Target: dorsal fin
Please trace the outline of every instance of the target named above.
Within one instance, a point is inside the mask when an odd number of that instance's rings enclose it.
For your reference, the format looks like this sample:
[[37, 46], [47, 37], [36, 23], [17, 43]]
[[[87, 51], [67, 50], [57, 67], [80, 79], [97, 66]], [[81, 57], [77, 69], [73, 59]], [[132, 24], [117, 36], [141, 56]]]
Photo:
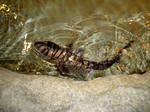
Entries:
[[84, 50], [82, 48], [78, 48], [80, 49], [74, 51], [75, 54], [80, 57], [83, 57]]

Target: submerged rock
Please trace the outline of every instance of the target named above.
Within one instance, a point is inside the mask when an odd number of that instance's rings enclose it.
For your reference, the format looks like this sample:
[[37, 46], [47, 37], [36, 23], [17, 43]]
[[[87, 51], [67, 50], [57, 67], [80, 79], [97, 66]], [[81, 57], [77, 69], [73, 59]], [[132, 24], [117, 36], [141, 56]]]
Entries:
[[[112, 59], [118, 52], [121, 49], [130, 41], [135, 40], [131, 47], [127, 49], [127, 53], [121, 58], [120, 62], [115, 64], [111, 67], [106, 70], [98, 71], [92, 73], [94, 78], [111, 75], [124, 74], [128, 74], [143, 73], [150, 70], [150, 43], [150, 14], [149, 12], [150, 8], [148, 3], [141, 0], [136, 0], [133, 2], [123, 0], [119, 2], [116, 0], [112, 2], [112, 0], [106, 0], [105, 2], [102, 0], [89, 0], [85, 1], [77, 0], [65, 0], [61, 1], [55, 0], [54, 1], [50, 0], [40, 2], [37, 0], [23, 0], [21, 3], [17, 0], [0, 0], [0, 62], [0, 66], [16, 72], [30, 74], [41, 74], [54, 75], [58, 77], [63, 77], [51, 63], [45, 62], [42, 58], [37, 56], [34, 52], [32, 45], [37, 41], [51, 41], [61, 46], [73, 44], [73, 50], [82, 49], [84, 50], [83, 57], [86, 60], [94, 61], [99, 62]], [[82, 80], [79, 76], [76, 80]]]
[[128, 75], [121, 75], [111, 76], [103, 78], [99, 78], [89, 81], [74, 81], [50, 76], [40, 75], [27, 75], [15, 73], [5, 69], [0, 68], [0, 112], [121, 112], [150, 112], [150, 71], [145, 73], [142, 75], [138, 74]]

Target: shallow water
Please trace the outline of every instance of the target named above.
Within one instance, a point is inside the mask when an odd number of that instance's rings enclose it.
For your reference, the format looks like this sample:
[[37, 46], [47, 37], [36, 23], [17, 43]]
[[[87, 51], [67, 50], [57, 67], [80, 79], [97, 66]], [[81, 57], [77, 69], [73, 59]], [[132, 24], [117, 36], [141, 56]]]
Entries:
[[36, 41], [43, 41], [47, 40], [52, 41], [62, 46], [67, 45], [73, 42], [73, 49], [84, 48], [84, 59], [86, 59], [99, 62], [108, 59], [112, 59], [113, 56], [131, 40], [135, 40], [131, 47], [132, 48], [127, 49], [127, 54], [122, 57], [120, 62], [115, 64], [107, 70], [97, 71], [93, 72], [94, 77], [106, 76], [110, 75], [125, 74], [142, 73], [150, 70], [150, 6], [148, 3], [149, 0], [135, 0], [131, 2], [128, 0], [112, 0], [88, 0], [84, 1], [78, 0], [47, 0], [47, 1], [31, 0], [17, 1], [13, 0], [9, 1], [3, 0], [0, 3], [0, 46], [0, 66], [2, 66], [17, 72], [20, 72], [28, 74], [34, 73], [35, 74], [44, 74], [57, 76], [62, 77], [57, 71], [55, 67], [50, 63], [46, 62], [39, 56], [34, 52], [32, 44]]

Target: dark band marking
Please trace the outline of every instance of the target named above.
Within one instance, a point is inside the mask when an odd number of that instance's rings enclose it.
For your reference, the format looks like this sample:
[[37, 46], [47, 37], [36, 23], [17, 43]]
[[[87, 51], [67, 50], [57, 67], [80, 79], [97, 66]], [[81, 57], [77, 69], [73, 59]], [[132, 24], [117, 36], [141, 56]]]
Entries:
[[46, 49], [45, 48], [45, 52], [44, 50], [43, 53], [46, 57], [48, 55], [48, 51], [50, 50]]
[[56, 58], [60, 58], [58, 57], [62, 54], [63, 50], [64, 49], [59, 49], [55, 55]]
[[66, 51], [65, 48], [59, 57], [60, 58], [64, 59], [62, 58], [64, 58], [66, 54]]
[[57, 46], [55, 49], [54, 47], [53, 57], [56, 58], [55, 56], [59, 49], [58, 48]]

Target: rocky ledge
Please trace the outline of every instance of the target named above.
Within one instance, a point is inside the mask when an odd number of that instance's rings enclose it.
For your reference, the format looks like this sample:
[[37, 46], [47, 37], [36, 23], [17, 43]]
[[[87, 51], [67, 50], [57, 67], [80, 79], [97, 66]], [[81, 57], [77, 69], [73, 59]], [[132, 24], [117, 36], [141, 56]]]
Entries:
[[27, 75], [15, 73], [11, 71], [7, 70], [3, 68], [0, 68], [0, 112], [150, 112], [150, 71], [143, 74], [123, 75], [111, 76], [103, 78], [99, 78], [89, 81], [73, 81], [44, 75]]

